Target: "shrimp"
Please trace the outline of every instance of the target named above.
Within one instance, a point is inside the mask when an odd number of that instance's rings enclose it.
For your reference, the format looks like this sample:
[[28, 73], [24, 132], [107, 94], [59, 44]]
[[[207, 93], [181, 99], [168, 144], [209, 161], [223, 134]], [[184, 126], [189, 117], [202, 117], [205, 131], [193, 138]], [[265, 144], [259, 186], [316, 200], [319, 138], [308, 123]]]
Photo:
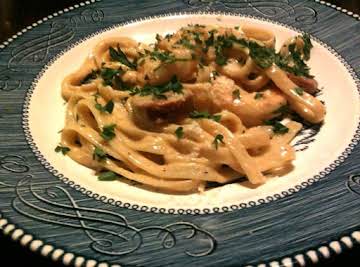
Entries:
[[[197, 66], [198, 62], [192, 59], [192, 55], [190, 51], [185, 49], [175, 49], [170, 53], [163, 51], [158, 50], [155, 53], [160, 56], [149, 55], [144, 58], [141, 64], [138, 64], [137, 77], [138, 81], [142, 84], [148, 83], [152, 85], [157, 85], [162, 84], [170, 80], [173, 75], [177, 75], [178, 79], [183, 82], [191, 81], [191, 80], [195, 79], [195, 75], [197, 70]], [[165, 61], [160, 60], [159, 57], [168, 57], [168, 61], [164, 60]]]
[[[207, 108], [208, 111], [214, 113], [226, 109], [234, 113], [242, 120], [243, 124], [247, 127], [262, 125], [264, 120], [270, 119], [278, 115], [276, 112], [279, 108], [287, 104], [286, 98], [284, 97], [282, 93], [275, 88], [270, 87], [261, 93], [261, 97], [255, 98], [256, 92], [250, 93], [236, 85], [234, 81], [224, 76], [219, 76], [214, 79], [213, 83], [201, 83], [194, 85], [188, 84], [184, 84], [185, 89], [192, 91], [193, 95], [193, 103], [195, 108], [199, 110], [203, 110]], [[239, 90], [239, 98], [235, 97], [233, 93]]]

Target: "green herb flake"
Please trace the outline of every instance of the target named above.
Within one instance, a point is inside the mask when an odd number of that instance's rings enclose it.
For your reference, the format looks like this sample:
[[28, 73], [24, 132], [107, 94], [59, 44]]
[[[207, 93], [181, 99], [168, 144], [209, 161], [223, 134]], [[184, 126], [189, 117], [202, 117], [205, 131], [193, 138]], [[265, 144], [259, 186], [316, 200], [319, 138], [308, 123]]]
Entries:
[[209, 118], [217, 122], [219, 122], [221, 119], [221, 115], [219, 114], [215, 115], [213, 115]]
[[109, 124], [111, 125], [104, 126], [102, 131], [100, 135], [101, 135], [101, 136], [104, 140], [109, 141], [113, 139], [116, 135], [114, 131], [116, 126], [116, 124]]
[[[196, 23], [198, 24], [194, 24], [193, 26], [196, 28], [204, 28], [207, 26], [200, 24]], [[193, 25], [188, 25], [188, 26], [192, 26]]]
[[263, 93], [257, 92], [254, 97], [254, 99], [256, 99], [257, 100], [262, 98], [263, 97]]
[[60, 152], [64, 155], [66, 155], [70, 150], [70, 148], [63, 146], [58, 145], [55, 149], [55, 152], [59, 153]]
[[104, 113], [106, 112], [110, 114], [111, 114], [114, 108], [114, 102], [111, 100], [107, 102], [105, 106], [100, 105], [102, 104], [97, 103], [95, 104], [95, 108], [99, 110], [99, 111]]
[[129, 91], [133, 88], [127, 84], [123, 81], [122, 80], [118, 75], [116, 75], [113, 80], [113, 89], [121, 91]]
[[156, 34], [156, 37], [155, 37], [158, 42], [162, 41], [161, 40], [161, 36], [158, 34]]
[[200, 37], [200, 33], [196, 32], [192, 32], [193, 36], [194, 39], [196, 44], [202, 44], [203, 42]]
[[301, 36], [303, 37], [301, 37], [304, 43], [303, 50], [304, 59], [307, 60], [311, 59], [310, 58], [310, 54], [311, 50], [313, 47], [312, 43], [311, 42], [310, 35], [306, 33]]
[[226, 65], [227, 61], [227, 58], [221, 53], [216, 53], [216, 57], [215, 61], [217, 65], [222, 66]]
[[289, 128], [284, 125], [280, 122], [276, 120], [267, 120], [263, 122], [266, 124], [264, 125], [268, 125], [272, 126], [272, 130], [274, 133], [275, 134], [284, 134], [288, 132], [289, 130]]
[[281, 114], [279, 115], [283, 116], [289, 113], [289, 106], [286, 104], [281, 106], [280, 107], [272, 112], [274, 114]]
[[178, 139], [181, 139], [182, 138], [184, 134], [183, 129], [183, 127], [178, 127], [175, 131], [175, 133]]
[[[313, 77], [308, 73], [310, 72], [310, 68], [309, 68], [301, 57], [301, 53], [297, 50], [294, 48], [296, 48], [295, 44], [290, 44], [288, 47], [290, 55], [286, 57], [284, 57], [280, 56], [282, 55], [276, 54], [275, 58], [275, 62], [280, 68], [297, 76]], [[291, 67], [290, 65], [291, 62]]]
[[181, 83], [178, 79], [176, 75], [174, 75], [169, 82], [162, 85], [158, 85], [154, 86], [154, 85], [147, 84], [142, 88], [134, 88], [130, 94], [133, 95], [138, 94], [141, 96], [145, 96], [152, 95], [156, 98], [161, 99], [167, 99], [167, 98], [164, 93], [171, 92], [178, 94], [182, 94], [183, 85]]
[[210, 119], [215, 121], [218, 122], [221, 120], [221, 115], [219, 114], [212, 115], [207, 112], [207, 111], [202, 112], [196, 111], [194, 111], [189, 114], [190, 118], [197, 119]]
[[104, 82], [102, 83], [106, 86], [108, 85], [112, 86], [113, 84], [113, 80], [120, 72], [120, 71], [115, 69], [109, 68], [102, 68], [100, 71], [100, 75]]
[[219, 73], [215, 70], [211, 72], [211, 77], [213, 78], [219, 76]]
[[218, 149], [219, 143], [225, 144], [223, 140], [224, 139], [223, 135], [219, 134], [217, 134], [214, 139], [213, 144], [214, 145], [216, 149]]
[[171, 53], [167, 51], [163, 52], [157, 51], [152, 51], [150, 54], [150, 58], [156, 60], [156, 59], [161, 61], [162, 62], [169, 64], [176, 62], [176, 57]]
[[293, 90], [299, 95], [302, 96], [304, 92], [304, 89], [299, 87], [297, 87]]
[[95, 70], [91, 70], [93, 71], [87, 75], [82, 79], [80, 83], [81, 85], [85, 84], [89, 84], [90, 83], [95, 79], [97, 78], [98, 73], [99, 72]]
[[119, 176], [115, 173], [111, 171], [105, 171], [107, 172], [103, 172], [98, 175], [98, 180], [101, 181], [114, 181], [121, 177]]
[[236, 99], [240, 99], [240, 91], [241, 90], [237, 89], [233, 91], [232, 94], [233, 98]]
[[178, 44], [179, 44], [189, 49], [193, 50], [195, 47], [193, 44], [191, 44], [189, 40], [185, 38], [180, 39], [177, 43]]
[[137, 68], [136, 63], [131, 62], [127, 57], [126, 55], [121, 49], [119, 45], [117, 45], [117, 50], [112, 47], [109, 48], [109, 50], [110, 56], [113, 61], [117, 61], [127, 66], [131, 69], [135, 69]]
[[211, 115], [206, 111], [202, 112], [196, 111], [194, 111], [189, 114], [190, 116], [190, 118], [198, 119], [201, 118], [210, 118]]
[[107, 155], [101, 148], [97, 147], [96, 146], [93, 152], [93, 159], [98, 161], [102, 161], [106, 159]]
[[264, 68], [262, 69], [269, 68], [275, 61], [275, 50], [272, 48], [270, 48], [262, 46], [255, 42], [249, 42], [250, 56], [255, 62], [259, 67]]
[[173, 34], [166, 34], [165, 37], [169, 42], [170, 40], [173, 36]]
[[203, 50], [203, 52], [207, 52], [209, 47], [214, 45], [214, 32], [216, 31], [209, 31], [208, 34], [209, 32], [209, 36], [205, 41], [205, 46], [206, 46]]

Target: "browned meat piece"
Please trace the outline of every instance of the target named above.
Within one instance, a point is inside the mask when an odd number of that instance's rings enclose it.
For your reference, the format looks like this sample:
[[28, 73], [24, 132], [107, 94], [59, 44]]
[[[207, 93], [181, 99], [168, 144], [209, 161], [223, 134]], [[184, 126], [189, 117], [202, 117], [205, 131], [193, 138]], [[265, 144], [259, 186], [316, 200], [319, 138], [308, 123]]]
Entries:
[[187, 116], [187, 114], [193, 110], [192, 93], [187, 90], [183, 90], [182, 94], [172, 93], [165, 93], [166, 99], [158, 99], [151, 96], [141, 96], [137, 95], [131, 98], [131, 103], [135, 113], [141, 114], [146, 116], [150, 120], [155, 123], [161, 123], [165, 121], [169, 122], [179, 120]]
[[302, 76], [297, 76], [293, 74], [289, 73], [287, 74], [290, 79], [291, 80], [298, 86], [302, 88], [308, 93], [313, 95], [319, 91], [317, 81], [313, 78], [309, 78]]

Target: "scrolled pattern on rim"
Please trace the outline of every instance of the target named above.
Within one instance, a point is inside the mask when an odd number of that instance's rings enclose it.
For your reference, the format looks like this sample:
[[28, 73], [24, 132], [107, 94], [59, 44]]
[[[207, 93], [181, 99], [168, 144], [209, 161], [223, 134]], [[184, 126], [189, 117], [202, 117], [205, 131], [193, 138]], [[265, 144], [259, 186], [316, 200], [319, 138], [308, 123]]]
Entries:
[[205, 8], [205, 10], [212, 10], [215, 5], [221, 5], [225, 8], [231, 10], [241, 10], [250, 9], [254, 11], [260, 15], [269, 18], [285, 15], [294, 20], [295, 24], [300, 24], [304, 27], [310, 27], [317, 22], [317, 13], [315, 9], [309, 6], [304, 5], [298, 6], [294, 6], [290, 4], [289, 0], [260, 1], [254, 1], [240, 0], [236, 1], [226, 0], [183, 0], [188, 6], [195, 8]]
[[[46, 33], [20, 44], [11, 51], [11, 56], [6, 65], [6, 66], [0, 69], [0, 91], [13, 91], [21, 88], [24, 83], [24, 81], [20, 79], [13, 80], [12, 77], [21, 77], [20, 73], [28, 73], [32, 74], [35, 69], [22, 66], [27, 65], [33, 66], [32, 65], [46, 62], [49, 57], [51, 49], [71, 41], [75, 34], [75, 30], [80, 24], [96, 23], [100, 22], [104, 19], [104, 14], [102, 10], [87, 8], [78, 14], [69, 18], [68, 21], [62, 22], [50, 22], [48, 31]], [[53, 14], [26, 27], [26, 31], [43, 24], [44, 22], [57, 16], [58, 16], [58, 12]], [[21, 31], [7, 40], [0, 48], [3, 48], [25, 32], [25, 31]]]
[[[153, 225], [140, 228], [136, 227], [122, 214], [105, 209], [81, 206], [66, 188], [58, 185], [59, 181], [37, 181], [33, 183], [34, 178], [27, 165], [24, 165], [24, 158], [12, 155], [7, 155], [0, 158], [0, 171], [19, 175], [6, 182], [0, 182], [0, 189], [6, 188], [14, 190], [15, 196], [11, 202], [11, 207], [19, 214], [38, 222], [75, 229], [81, 230], [90, 241], [89, 247], [96, 252], [109, 256], [122, 256], [130, 254], [142, 248], [149, 237], [154, 238], [154, 232], [156, 233], [155, 238], [160, 240], [161, 247], [165, 249], [171, 249], [179, 244], [190, 243], [193, 250], [185, 249], [184, 252], [187, 256], [200, 257], [211, 254], [216, 248], [217, 242], [214, 236], [209, 232], [192, 223], [185, 221], [170, 223], [164, 226]], [[16, 229], [12, 223], [5, 226], [8, 221], [0, 221], [0, 225], [7, 236]], [[41, 246], [40, 241], [33, 241], [29, 248], [36, 250]], [[17, 232], [15, 238], [20, 239], [21, 233]], [[58, 258], [59, 255], [54, 252], [53, 257]], [[165, 209], [160, 209], [160, 213], [164, 213]], [[107, 203], [114, 202], [110, 198]], [[31, 240], [25, 239], [24, 244]]]
[[345, 183], [346, 188], [351, 192], [355, 194], [360, 196], [360, 175], [358, 172], [357, 174], [353, 174], [349, 175], [348, 179]]

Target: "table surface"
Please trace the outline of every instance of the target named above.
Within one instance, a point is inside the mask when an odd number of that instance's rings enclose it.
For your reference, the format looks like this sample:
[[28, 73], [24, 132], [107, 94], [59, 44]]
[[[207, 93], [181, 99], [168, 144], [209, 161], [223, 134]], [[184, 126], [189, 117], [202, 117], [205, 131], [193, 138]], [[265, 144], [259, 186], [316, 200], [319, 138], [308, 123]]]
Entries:
[[[0, 43], [4, 41], [11, 36], [23, 28], [50, 14], [69, 6], [82, 2], [78, 0], [63, 0], [59, 1], [39, 0], [28, 1], [16, 0], [0, 0]], [[3, 263], [5, 263], [9, 266], [21, 266], [25, 261], [28, 266], [46, 267], [63, 266], [39, 255], [32, 253], [27, 247], [26, 249], [22, 247], [17, 243], [12, 241], [9, 237], [0, 233], [0, 249], [1, 261], [0, 266], [4, 266]], [[360, 258], [360, 246], [331, 259], [327, 260], [315, 266], [325, 267], [352, 266], [359, 266]], [[360, 0], [328, 0], [327, 2], [332, 3], [358, 14], [360, 14]]]

